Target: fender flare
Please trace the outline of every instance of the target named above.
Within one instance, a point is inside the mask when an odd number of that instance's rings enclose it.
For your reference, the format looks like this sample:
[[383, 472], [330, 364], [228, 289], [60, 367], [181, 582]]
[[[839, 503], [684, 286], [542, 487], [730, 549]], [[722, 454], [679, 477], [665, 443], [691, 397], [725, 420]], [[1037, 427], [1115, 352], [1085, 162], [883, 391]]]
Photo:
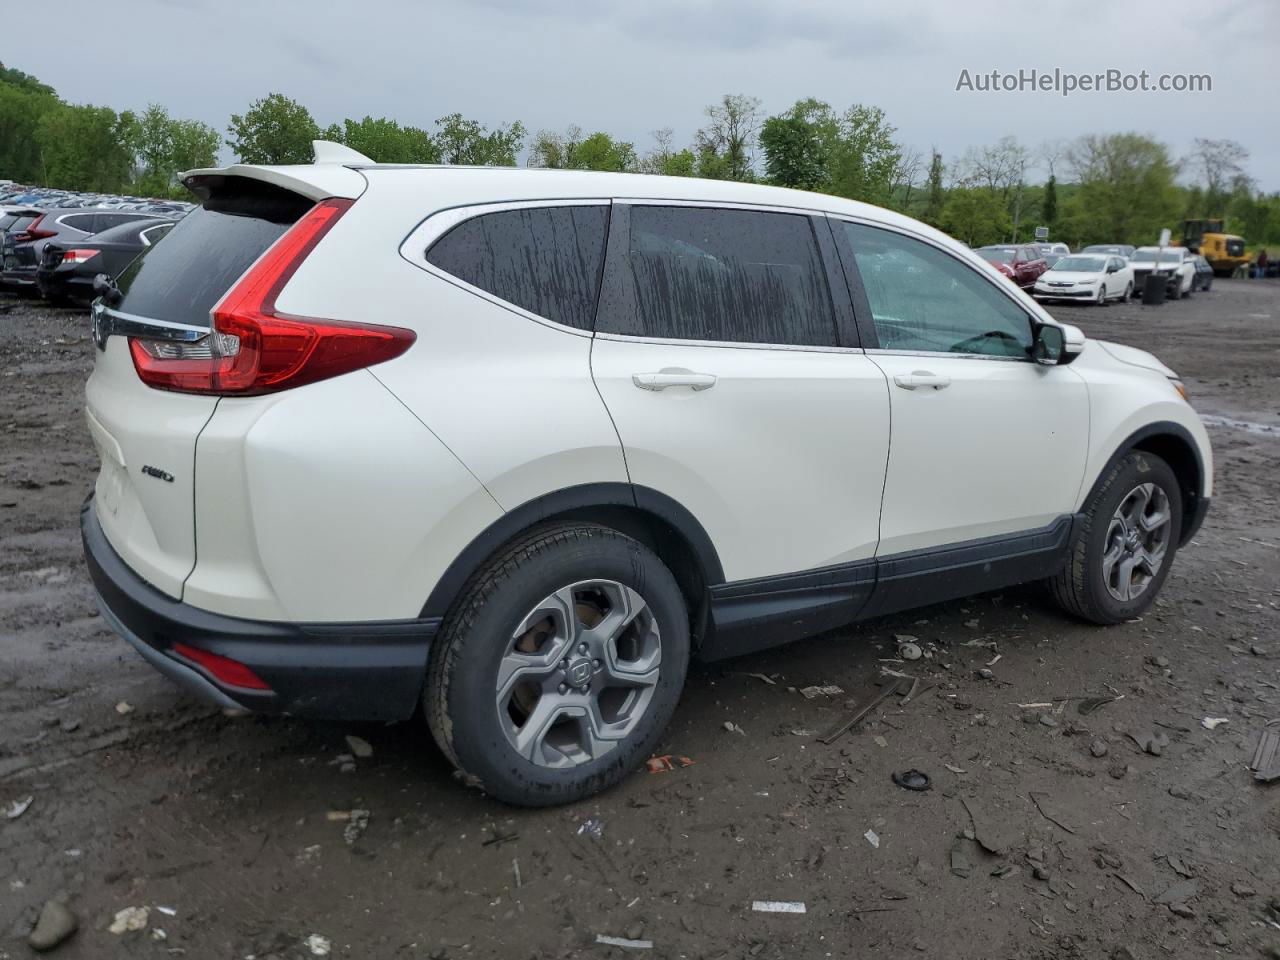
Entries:
[[724, 582], [723, 568], [716, 549], [702, 524], [679, 502], [653, 488], [622, 482], [600, 482], [579, 485], [555, 491], [526, 502], [506, 513], [474, 538], [450, 564], [433, 588], [420, 614], [423, 618], [444, 617], [470, 578], [495, 551], [525, 530], [545, 520], [578, 515], [589, 519], [592, 508], [622, 508], [635, 511], [673, 530], [684, 538], [697, 560], [703, 580], [710, 587]]
[[1125, 438], [1099, 471], [1080, 505], [1081, 510], [1094, 499], [1108, 473], [1123, 457], [1136, 448], [1144, 441], [1155, 436], [1173, 436], [1182, 441], [1192, 454], [1196, 473], [1193, 485], [1185, 491], [1186, 497], [1183, 513], [1183, 527], [1179, 539], [1180, 546], [1186, 543], [1197, 530], [1207, 508], [1208, 501], [1203, 495], [1205, 476], [1204, 460], [1199, 446], [1188, 429], [1175, 421], [1156, 421], [1139, 428]]

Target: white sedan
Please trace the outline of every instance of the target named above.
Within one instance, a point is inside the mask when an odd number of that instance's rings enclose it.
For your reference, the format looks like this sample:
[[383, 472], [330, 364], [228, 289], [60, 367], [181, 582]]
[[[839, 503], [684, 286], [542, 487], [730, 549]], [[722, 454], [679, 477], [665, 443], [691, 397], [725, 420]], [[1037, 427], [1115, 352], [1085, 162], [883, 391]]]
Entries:
[[1114, 255], [1078, 254], [1061, 258], [1052, 267], [1038, 278], [1033, 289], [1033, 296], [1041, 300], [1080, 300], [1100, 304], [1113, 300], [1128, 301], [1133, 294], [1135, 285], [1132, 266], [1126, 258]]

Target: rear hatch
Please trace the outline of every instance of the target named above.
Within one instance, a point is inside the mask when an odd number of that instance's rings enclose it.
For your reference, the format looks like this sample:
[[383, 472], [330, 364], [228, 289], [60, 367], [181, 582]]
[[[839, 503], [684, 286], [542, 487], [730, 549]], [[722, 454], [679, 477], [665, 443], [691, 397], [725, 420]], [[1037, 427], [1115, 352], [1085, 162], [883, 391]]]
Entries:
[[96, 513], [109, 542], [129, 566], [158, 589], [180, 599], [183, 583], [196, 562], [194, 513], [196, 440], [219, 402], [215, 394], [148, 387], [138, 373], [130, 340], [137, 339], [161, 356], [172, 349], [193, 358], [210, 338], [212, 309], [252, 264], [312, 206], [314, 201], [284, 188], [243, 177], [221, 177], [204, 202], [120, 273], [116, 292], [94, 303], [95, 367], [86, 387], [88, 428], [100, 455], [101, 468], [95, 487]]

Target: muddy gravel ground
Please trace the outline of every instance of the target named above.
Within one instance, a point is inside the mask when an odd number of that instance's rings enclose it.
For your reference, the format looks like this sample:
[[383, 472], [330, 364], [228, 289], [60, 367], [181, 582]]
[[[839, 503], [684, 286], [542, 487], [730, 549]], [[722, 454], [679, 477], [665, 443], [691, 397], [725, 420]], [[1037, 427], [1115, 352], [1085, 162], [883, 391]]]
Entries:
[[[1028, 588], [948, 603], [724, 664], [696, 667], [663, 747], [670, 769], [639, 771], [606, 795], [567, 808], [530, 812], [503, 807], [457, 782], [421, 722], [370, 727], [226, 716], [179, 693], [102, 625], [81, 560], [76, 515], [97, 467], [81, 416], [82, 386], [93, 360], [84, 314], [0, 296], [0, 958], [30, 957], [26, 937], [45, 900], [62, 898], [80, 919], [79, 933], [55, 950], [57, 957], [297, 958], [323, 955], [354, 958], [577, 957], [782, 957], [1112, 958], [1280, 956], [1280, 784], [1256, 784], [1246, 767], [1265, 723], [1280, 714], [1280, 283], [1219, 280], [1212, 291], [1161, 307], [1053, 308], [1092, 334], [1151, 349], [1182, 374], [1215, 442], [1218, 488], [1205, 528], [1179, 556], [1161, 599], [1143, 620], [1104, 630], [1073, 623]], [[816, 738], [868, 694], [885, 666], [937, 684], [907, 704], [896, 697], [830, 747]], [[119, 910], [147, 907], [146, 927], [118, 935], [108, 930]], [[930, 792], [906, 792], [890, 776], [913, 767], [933, 778]], [[899, 663], [894, 635], [917, 636], [924, 659]], [[755, 900], [804, 902], [804, 913], [756, 913]], [[650, 951], [597, 944], [597, 935], [652, 941]], [[344, 763], [349, 733], [367, 740], [373, 754]], [[1082, 714], [1080, 697], [1116, 698]], [[840, 692], [802, 696], [808, 686], [839, 686]]]

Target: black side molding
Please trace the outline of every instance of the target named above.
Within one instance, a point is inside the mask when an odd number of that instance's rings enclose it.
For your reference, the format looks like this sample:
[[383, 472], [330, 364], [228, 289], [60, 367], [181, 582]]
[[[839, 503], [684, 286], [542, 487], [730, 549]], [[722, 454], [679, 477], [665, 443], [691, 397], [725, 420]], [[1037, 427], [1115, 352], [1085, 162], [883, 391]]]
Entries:
[[710, 587], [710, 624], [699, 650], [700, 659], [714, 660], [751, 653], [865, 619], [1053, 576], [1065, 565], [1077, 515], [1060, 517], [1045, 528], [894, 555], [801, 573], [736, 582]]

